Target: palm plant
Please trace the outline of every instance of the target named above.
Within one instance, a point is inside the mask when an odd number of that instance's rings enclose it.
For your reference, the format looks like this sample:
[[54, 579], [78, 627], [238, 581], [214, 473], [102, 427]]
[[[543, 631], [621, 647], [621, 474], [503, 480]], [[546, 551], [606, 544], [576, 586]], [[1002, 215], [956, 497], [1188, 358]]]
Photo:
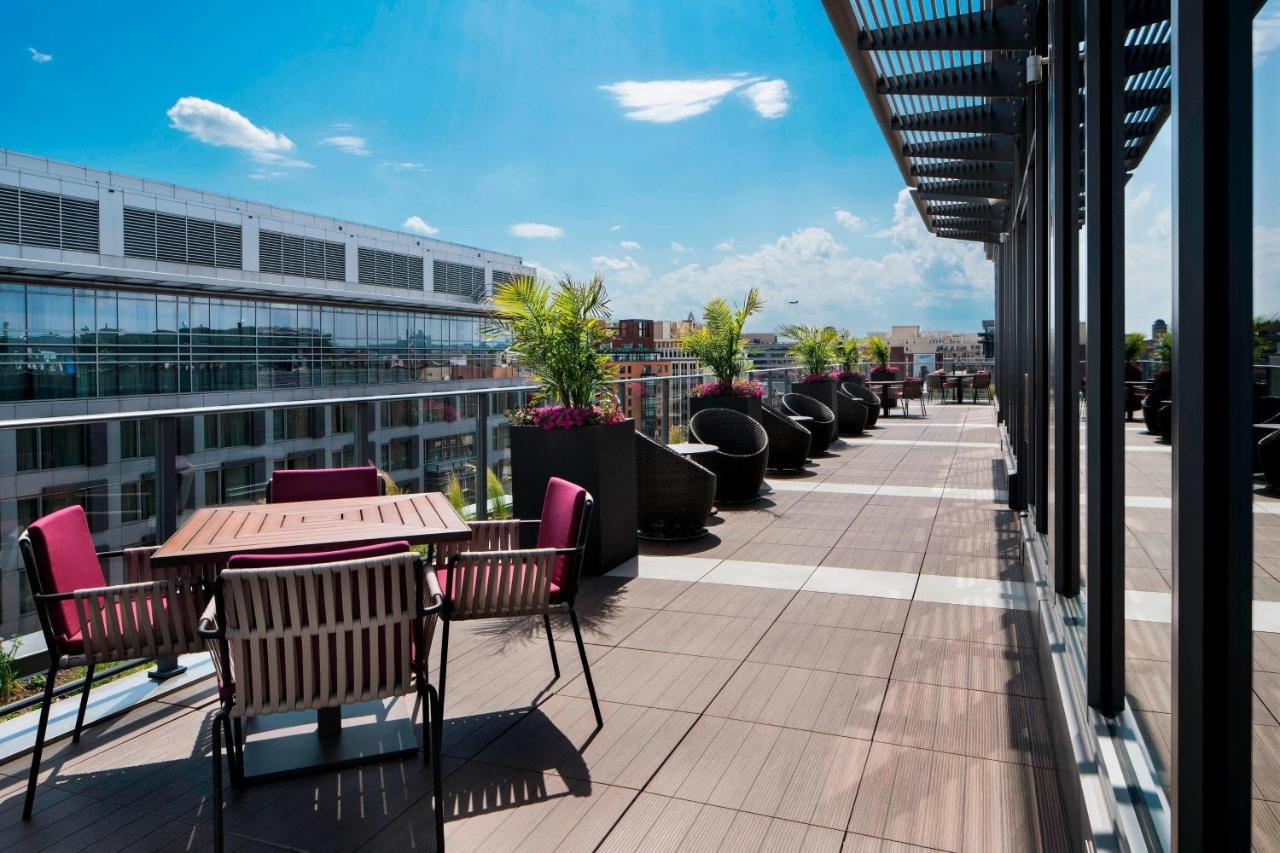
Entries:
[[855, 374], [861, 360], [861, 348], [860, 341], [846, 328], [840, 334], [836, 347], [836, 359], [840, 365], [841, 373], [845, 375]]
[[863, 351], [867, 360], [874, 362], [882, 369], [887, 367], [891, 359], [891, 348], [888, 342], [879, 336], [873, 336], [866, 339], [863, 343]]
[[790, 324], [779, 328], [779, 334], [792, 339], [795, 343], [791, 346], [789, 353], [795, 361], [806, 373], [806, 380], [825, 378], [826, 369], [835, 358], [841, 338], [834, 328], [796, 324]]
[[1260, 363], [1267, 357], [1269, 349], [1274, 351], [1272, 344], [1268, 337], [1268, 333], [1276, 330], [1280, 325], [1280, 313], [1267, 314], [1255, 316], [1253, 323], [1253, 344], [1252, 359], [1254, 364]]
[[494, 519], [511, 519], [512, 511], [511, 507], [506, 498], [505, 489], [501, 480], [492, 469], [487, 469], [486, 484], [488, 507], [488, 517]]
[[1157, 341], [1152, 353], [1155, 359], [1167, 368], [1171, 367], [1173, 355], [1173, 336], [1171, 332], [1165, 332]]
[[567, 275], [554, 285], [525, 276], [497, 286], [490, 301], [492, 311], [483, 328], [486, 338], [509, 340], [509, 349], [532, 374], [539, 385], [538, 400], [549, 405], [578, 408], [594, 406], [607, 398], [607, 384], [611, 377], [609, 358], [601, 351], [609, 336], [609, 303], [603, 277], [596, 275], [588, 282], [577, 281]]
[[711, 300], [703, 307], [703, 324], [679, 339], [684, 349], [707, 366], [721, 386], [731, 386], [741, 376], [752, 368], [752, 363], [748, 357], [743, 337], [743, 330], [748, 319], [764, 307], [758, 288], [752, 288], [739, 306], [735, 307], [719, 296]]
[[1124, 342], [1124, 362], [1131, 364], [1136, 363], [1142, 356], [1146, 347], [1146, 341], [1143, 335], [1138, 332], [1132, 332], [1125, 335]]

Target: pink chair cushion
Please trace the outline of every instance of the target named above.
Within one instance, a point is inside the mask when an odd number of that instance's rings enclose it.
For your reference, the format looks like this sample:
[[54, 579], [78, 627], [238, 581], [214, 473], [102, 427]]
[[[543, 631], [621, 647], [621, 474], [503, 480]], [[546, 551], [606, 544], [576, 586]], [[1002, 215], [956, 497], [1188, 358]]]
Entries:
[[[549, 481], [544, 499], [537, 543], [538, 548], [569, 548], [576, 547], [582, 522], [587, 492], [580, 486], [553, 476]], [[567, 554], [555, 558], [551, 579], [553, 584], [569, 596], [575, 595], [578, 579]]]
[[[66, 593], [81, 589], [106, 586], [106, 581], [93, 544], [83, 508], [77, 504], [57, 511], [30, 524], [27, 530], [34, 554], [42, 592], [46, 594]], [[70, 600], [53, 603], [49, 610], [51, 624], [57, 641], [64, 644], [74, 635], [78, 635], [79, 625], [74, 603]]]
[[[78, 622], [73, 628], [70, 634], [59, 640], [60, 653], [66, 655], [79, 655], [84, 653], [84, 642]], [[155, 625], [154, 611], [152, 606], [153, 602], [149, 600], [144, 600], [149, 620]], [[115, 618], [116, 624], [124, 624], [120, 602], [113, 605], [116, 612]], [[167, 614], [168, 599], [159, 598], [159, 604], [165, 614]], [[105, 613], [106, 609], [101, 603], [99, 609]], [[132, 608], [131, 612], [136, 613]]]
[[347, 561], [400, 554], [412, 550], [409, 542], [401, 540], [389, 542], [334, 550], [301, 553], [249, 554], [239, 554], [231, 556], [228, 561], [227, 569], [251, 569], [319, 564]]
[[270, 490], [271, 503], [282, 503], [342, 498], [378, 496], [381, 492], [377, 469], [373, 467], [353, 468], [281, 470], [272, 473]]

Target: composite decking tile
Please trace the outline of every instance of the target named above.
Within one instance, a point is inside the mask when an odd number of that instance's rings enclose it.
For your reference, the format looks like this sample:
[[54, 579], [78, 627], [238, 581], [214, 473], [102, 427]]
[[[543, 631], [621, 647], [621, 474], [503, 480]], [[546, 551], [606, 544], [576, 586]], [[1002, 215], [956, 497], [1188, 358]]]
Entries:
[[920, 569], [922, 573], [943, 576], [977, 578], [1008, 581], [1023, 581], [1028, 577], [1021, 560], [935, 553], [924, 554]]
[[870, 740], [874, 731], [886, 685], [885, 679], [750, 662], [744, 662], [705, 712], [709, 715]]
[[751, 661], [869, 676], [886, 677], [890, 674], [899, 639], [897, 634], [821, 626], [778, 621], [762, 638], [749, 657]]
[[911, 602], [906, 600], [854, 595], [802, 591], [798, 592], [779, 617], [780, 621], [890, 633], [902, 633]]
[[857, 538], [846, 533], [840, 544], [832, 548], [820, 565], [879, 571], [895, 571], [909, 573], [919, 573], [923, 556], [922, 552], [903, 550], [887, 550], [862, 547]]
[[[737, 561], [744, 560], [749, 561], [801, 566], [817, 566], [831, 549], [827, 546], [771, 543], [771, 542], [750, 541], [745, 543], [728, 558]], [[801, 528], [787, 528], [800, 530]]]
[[774, 619], [785, 609], [796, 593], [790, 590], [704, 582], [695, 584], [666, 606], [668, 610], [755, 619]]
[[[680, 711], [702, 712], [731, 676], [737, 664], [734, 660], [623, 648], [615, 648], [599, 660], [592, 663], [593, 681], [599, 698], [607, 701]], [[589, 698], [585, 679], [578, 675], [559, 690], [564, 695]]]
[[[798, 545], [828, 548], [832, 547], [840, 537], [841, 533], [840, 529], [780, 527], [770, 524], [752, 537], [752, 542], [782, 545]], [[853, 518], [846, 508], [840, 517]]]
[[1272, 726], [1252, 725], [1252, 781], [1254, 797], [1274, 802], [1280, 802], [1280, 728]]
[[[617, 644], [655, 614], [657, 610], [634, 607], [608, 606], [598, 606], [590, 609], [578, 608], [578, 616], [584, 642], [596, 645], [613, 646]], [[545, 631], [542, 619], [537, 617], [522, 618], [509, 630], [517, 636], [536, 637], [545, 641]], [[556, 613], [551, 616], [553, 638], [572, 642], [574, 636], [570, 617], [565, 613]]]
[[1035, 649], [995, 645], [946, 639], [904, 635], [893, 668], [893, 679], [1001, 693], [1010, 693], [1037, 698], [1043, 697]]
[[742, 660], [770, 626], [768, 620], [680, 612], [666, 610], [656, 614], [620, 643], [623, 647]]
[[916, 600], [911, 603], [903, 633], [909, 635], [1032, 648], [1036, 647], [1034, 614], [1022, 610], [949, 604]]
[[818, 853], [838, 853], [841, 848], [841, 833], [835, 830], [647, 793], [642, 793], [600, 847], [601, 853], [634, 853], [671, 850], [690, 851], [723, 851], [727, 853], [764, 853], [768, 851], [814, 851]]
[[842, 853], [936, 853], [933, 849], [890, 840], [851, 833], [846, 833]]

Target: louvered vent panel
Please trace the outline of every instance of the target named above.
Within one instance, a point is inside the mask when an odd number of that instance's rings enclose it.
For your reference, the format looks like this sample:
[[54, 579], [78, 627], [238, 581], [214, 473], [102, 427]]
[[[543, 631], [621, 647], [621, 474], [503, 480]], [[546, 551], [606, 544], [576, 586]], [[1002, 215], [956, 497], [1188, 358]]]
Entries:
[[215, 266], [215, 224], [211, 221], [199, 219], [189, 218], [186, 220], [187, 234], [187, 247], [188, 263], [206, 266]]
[[259, 268], [262, 272], [278, 274], [282, 274], [283, 266], [282, 235], [276, 232], [259, 231]]
[[329, 280], [342, 281], [346, 279], [345, 256], [345, 244], [338, 242], [326, 241], [324, 245], [325, 255], [325, 278]]
[[157, 260], [168, 262], [185, 264], [187, 260], [186, 241], [186, 218], [172, 214], [156, 213], [157, 248]]
[[468, 265], [436, 260], [433, 264], [434, 291], [462, 296], [478, 301], [484, 297], [485, 292], [484, 269]]
[[136, 208], [125, 207], [123, 220], [124, 228], [124, 251], [126, 257], [149, 259], [155, 260], [156, 254], [156, 231], [155, 212]]
[[61, 248], [59, 195], [29, 190], [21, 190], [19, 194], [19, 206], [20, 240], [23, 245], [53, 248]]
[[408, 288], [421, 291], [424, 287], [424, 263], [422, 257], [408, 257]]
[[18, 189], [14, 187], [0, 186], [0, 243], [19, 244], [19, 214]]
[[222, 223], [215, 223], [215, 266], [225, 268], [242, 268], [242, 230], [241, 226]]
[[62, 249], [92, 253], [99, 253], [99, 206], [97, 201], [65, 196], [61, 197], [61, 215]]
[[324, 278], [325, 267], [324, 256], [324, 243], [320, 240], [308, 238], [304, 238], [304, 268], [306, 276], [312, 278]]
[[283, 270], [286, 275], [305, 276], [303, 237], [285, 234], [283, 238]]
[[494, 270], [492, 273], [492, 282], [494, 286], [509, 284], [519, 278], [516, 274], [504, 271]]
[[362, 247], [358, 249], [358, 283], [372, 285], [376, 283], [376, 259], [374, 250]]

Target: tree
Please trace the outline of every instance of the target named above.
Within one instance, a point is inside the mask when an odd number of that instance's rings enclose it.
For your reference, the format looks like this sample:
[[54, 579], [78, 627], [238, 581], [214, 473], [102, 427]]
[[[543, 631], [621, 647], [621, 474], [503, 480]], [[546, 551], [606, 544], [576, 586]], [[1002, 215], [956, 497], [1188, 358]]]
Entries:
[[861, 342], [846, 328], [840, 334], [836, 349], [836, 360], [840, 363], [842, 373], [855, 373], [861, 359]]
[[1124, 359], [1126, 363], [1135, 363], [1140, 360], [1146, 348], [1146, 341], [1143, 335], [1138, 332], [1131, 332], [1125, 335], [1124, 342]]
[[891, 348], [888, 342], [878, 336], [873, 336], [866, 339], [863, 344], [863, 348], [866, 359], [875, 363], [882, 368], [887, 367], [892, 357]]
[[829, 326], [822, 327], [797, 324], [790, 324], [779, 328], [779, 334], [795, 341], [788, 352], [809, 377], [823, 375], [828, 367], [835, 359], [840, 336], [835, 329]]
[[730, 385], [753, 367], [746, 353], [743, 330], [748, 319], [765, 306], [758, 289], [752, 288], [738, 307], [731, 306], [725, 299], [718, 297], [707, 302], [703, 309], [703, 325], [680, 337], [680, 342], [686, 351], [706, 365], [720, 384]]

